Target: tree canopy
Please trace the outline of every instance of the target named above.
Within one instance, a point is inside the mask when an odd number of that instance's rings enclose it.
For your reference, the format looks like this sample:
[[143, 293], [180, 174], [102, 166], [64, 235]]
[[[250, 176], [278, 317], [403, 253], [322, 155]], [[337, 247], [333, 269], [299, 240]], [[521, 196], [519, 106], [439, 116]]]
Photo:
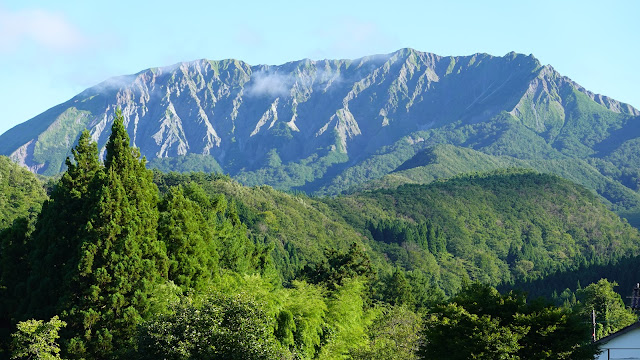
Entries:
[[445, 303], [428, 310], [424, 319], [423, 342], [418, 353], [424, 358], [475, 359], [593, 359], [598, 349], [591, 342], [589, 324], [570, 310], [537, 303], [526, 303], [525, 296], [515, 293], [501, 294], [488, 285], [475, 283], [463, 288], [460, 293]]

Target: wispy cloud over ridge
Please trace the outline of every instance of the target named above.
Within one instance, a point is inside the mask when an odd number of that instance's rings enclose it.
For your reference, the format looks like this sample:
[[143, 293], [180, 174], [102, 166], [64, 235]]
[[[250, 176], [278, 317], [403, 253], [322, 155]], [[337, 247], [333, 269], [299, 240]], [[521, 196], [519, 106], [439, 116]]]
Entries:
[[247, 84], [246, 93], [249, 96], [263, 96], [267, 95], [274, 96], [284, 96], [288, 94], [294, 82], [293, 76], [276, 73], [271, 73], [264, 71], [260, 71], [252, 74], [250, 82]]

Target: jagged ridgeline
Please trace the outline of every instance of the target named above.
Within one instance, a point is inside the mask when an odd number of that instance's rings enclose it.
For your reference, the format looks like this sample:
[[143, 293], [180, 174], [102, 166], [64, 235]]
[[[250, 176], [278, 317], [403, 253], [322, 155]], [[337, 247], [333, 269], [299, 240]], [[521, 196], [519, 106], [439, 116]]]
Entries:
[[[483, 54], [449, 57], [403, 49], [391, 54], [371, 56], [353, 60], [301, 60], [275, 66], [252, 66], [238, 60], [201, 60], [145, 70], [133, 75], [110, 79], [10, 130], [0, 137], [0, 152], [39, 173], [53, 175], [64, 170], [64, 160], [82, 130], [87, 127], [98, 144], [102, 156], [116, 108], [122, 108], [125, 126], [132, 141], [153, 166], [166, 170], [190, 170], [221, 171], [248, 185], [268, 184], [278, 189], [294, 189], [321, 194], [336, 194], [390, 173], [424, 150], [439, 144], [449, 144], [494, 157], [510, 157], [504, 163], [551, 172], [581, 183], [608, 199], [616, 210], [635, 210], [637, 198], [628, 195], [638, 190], [640, 113], [631, 106], [588, 91], [531, 56], [512, 53], [499, 57]], [[468, 157], [456, 156], [448, 160], [459, 169], [474, 168]]]

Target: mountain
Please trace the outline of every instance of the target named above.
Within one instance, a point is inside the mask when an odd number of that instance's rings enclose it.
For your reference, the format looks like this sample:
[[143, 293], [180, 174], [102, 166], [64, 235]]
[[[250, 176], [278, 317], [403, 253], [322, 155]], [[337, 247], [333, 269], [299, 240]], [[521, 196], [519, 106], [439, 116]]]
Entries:
[[[150, 165], [164, 169], [221, 171], [248, 185], [267, 184], [279, 189], [302, 190], [319, 194], [337, 194], [400, 169], [406, 170], [410, 159], [436, 145], [447, 144], [495, 157], [509, 157], [516, 166], [543, 168], [563, 176], [569, 173], [597, 192], [619, 210], [633, 210], [640, 181], [640, 112], [629, 105], [590, 92], [532, 56], [510, 53], [500, 58], [486, 54], [446, 57], [409, 49], [402, 49], [391, 54], [370, 56], [354, 60], [300, 60], [276, 66], [265, 65], [251, 66], [239, 60], [201, 60], [145, 70], [133, 75], [112, 78], [4, 133], [0, 138], [0, 152], [37, 173], [53, 175], [63, 170], [65, 157], [83, 129], [88, 128], [104, 154], [107, 132], [117, 108], [121, 108], [131, 140], [150, 161]], [[463, 157], [451, 160], [464, 168], [470, 168]]]
[[[155, 181], [164, 197], [175, 185], [197, 183], [212, 200], [222, 196], [235, 207], [253, 242], [270, 248], [274, 264], [282, 280], [289, 283], [308, 265], [319, 264], [326, 259], [326, 249], [348, 250], [352, 243], [362, 245], [382, 278], [396, 267], [406, 270], [413, 281], [438, 287], [448, 294], [456, 293], [464, 278], [502, 286], [513, 284], [533, 290], [542, 289], [562, 291], [566, 287], [575, 285], [577, 279], [596, 281], [605, 274], [611, 279], [629, 282], [616, 269], [622, 264], [635, 269], [640, 250], [640, 233], [609, 210], [599, 197], [584, 187], [553, 175], [517, 169], [501, 170], [509, 163], [497, 157], [492, 158], [470, 150], [444, 145], [422, 155], [436, 157], [476, 158], [468, 163], [483, 164], [482, 159], [497, 162], [497, 170], [461, 176], [452, 175], [469, 169], [440, 167], [439, 160], [431, 162], [432, 174], [444, 175], [428, 180], [429, 184], [397, 183], [388, 189], [366, 190], [336, 197], [315, 198], [276, 190], [269, 186], [246, 187], [226, 176], [198, 173], [184, 174], [155, 172]], [[0, 158], [0, 204], [0, 230], [8, 228], [17, 217], [36, 218], [46, 197], [43, 185], [35, 176], [4, 157]], [[403, 180], [413, 169], [420, 175], [421, 166], [398, 172]]]

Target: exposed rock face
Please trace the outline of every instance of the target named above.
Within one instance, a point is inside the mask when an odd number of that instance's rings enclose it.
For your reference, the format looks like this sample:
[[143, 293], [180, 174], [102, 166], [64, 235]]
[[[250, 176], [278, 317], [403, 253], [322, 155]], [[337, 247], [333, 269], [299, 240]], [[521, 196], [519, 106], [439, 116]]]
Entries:
[[[212, 155], [225, 171], [249, 183], [277, 177], [268, 166], [270, 157], [278, 156], [290, 185], [301, 186], [335, 176], [340, 170], [376, 154], [383, 147], [401, 140], [419, 144], [420, 135], [408, 136], [416, 132], [448, 126], [461, 126], [486, 122], [505, 112], [539, 135], [560, 151], [568, 144], [562, 132], [573, 118], [567, 109], [579, 93], [605, 111], [631, 118], [639, 116], [638, 110], [609, 98], [591, 93], [533, 57], [512, 53], [499, 57], [482, 54], [458, 57], [444, 57], [404, 48], [392, 54], [372, 56], [354, 60], [301, 60], [277, 66], [251, 66], [239, 60], [210, 61], [204, 59], [168, 67], [148, 69], [137, 74], [113, 78], [86, 90], [72, 99], [12, 129], [0, 137], [0, 154], [5, 154], [34, 171], [49, 174], [61, 171], [70, 147], [86, 126], [102, 149], [105, 145], [115, 110], [121, 108], [133, 143], [149, 159], [193, 154]], [[308, 170], [305, 176], [296, 174], [295, 165]], [[279, 180], [265, 180], [277, 186]]]

